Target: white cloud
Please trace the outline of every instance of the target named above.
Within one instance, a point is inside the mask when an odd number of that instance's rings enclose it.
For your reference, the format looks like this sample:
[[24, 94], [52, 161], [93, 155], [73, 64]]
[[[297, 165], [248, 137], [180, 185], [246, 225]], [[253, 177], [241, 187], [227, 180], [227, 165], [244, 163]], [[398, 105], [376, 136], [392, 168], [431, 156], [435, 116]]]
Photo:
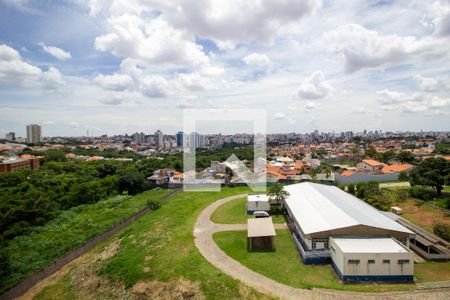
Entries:
[[131, 59], [125, 59], [121, 64], [118, 72], [110, 75], [99, 74], [94, 78], [93, 82], [105, 89], [120, 92], [124, 91], [133, 92], [138, 92], [147, 97], [155, 98], [164, 97], [169, 94], [169, 84], [167, 80], [160, 75], [150, 74], [146, 73], [147, 69], [139, 67], [135, 61]]
[[273, 119], [276, 120], [281, 120], [286, 118], [286, 115], [284, 113], [278, 112], [274, 114]]
[[4, 44], [0, 44], [0, 84], [30, 86], [39, 86], [47, 90], [57, 91], [62, 89], [65, 85], [62, 75], [57, 68], [51, 67], [46, 71], [43, 71], [39, 68], [23, 60], [19, 52], [12, 48]]
[[299, 98], [304, 99], [319, 99], [327, 97], [333, 91], [333, 87], [325, 80], [325, 77], [322, 71], [315, 71], [307, 78], [303, 80], [301, 84], [296, 93]]
[[406, 113], [415, 113], [426, 112], [432, 114], [436, 114], [439, 112], [447, 112], [450, 107], [450, 99], [446, 99], [427, 93], [416, 92], [411, 94], [393, 91], [386, 89], [385, 90], [377, 91], [377, 93], [382, 104], [380, 107], [381, 110], [388, 111], [400, 111]]
[[18, 51], [4, 44], [0, 44], [0, 83], [13, 84], [27, 84], [32, 82], [40, 77], [42, 73], [41, 69], [26, 62], [22, 58]]
[[213, 40], [220, 45], [225, 45], [229, 47], [238, 43], [248, 43], [252, 41], [266, 43], [271, 43], [276, 36], [284, 26], [298, 21], [306, 15], [310, 14], [321, 5], [321, 1], [316, 0], [270, 1], [254, 1], [224, 0], [218, 1], [198, 0], [196, 1], [176, 1], [176, 9], [162, 9], [163, 13], [163, 17], [179, 28], [187, 29], [198, 34], [201, 38]]
[[308, 112], [317, 108], [317, 103], [312, 101], [309, 101], [305, 106], [305, 111]]
[[203, 52], [202, 47], [193, 42], [194, 36], [183, 31], [173, 28], [165, 21], [160, 18], [157, 18], [147, 21], [135, 15], [123, 15], [116, 17], [111, 17], [108, 21], [111, 32], [96, 38], [95, 43], [96, 49], [102, 51], [109, 51], [117, 57], [131, 58], [145, 64], [163, 64], [187, 66], [198, 65], [208, 63], [209, 59], [207, 55]]
[[242, 59], [246, 64], [252, 66], [256, 66], [260, 67], [269, 65], [270, 63], [270, 61], [268, 57], [264, 54], [253, 53], [246, 56]]
[[210, 65], [206, 65], [201, 67], [198, 71], [187, 73], [179, 73], [177, 76], [177, 85], [179, 88], [193, 91], [210, 90], [214, 90], [226, 86], [226, 81], [222, 77], [225, 71], [222, 67], [215, 67]]
[[56, 47], [52, 46], [48, 46], [41, 42], [39, 44], [45, 52], [46, 52], [59, 60], [67, 60], [71, 58], [72, 58], [71, 53], [63, 50], [63, 49]]
[[163, 97], [167, 96], [169, 93], [169, 87], [168, 83], [163, 77], [158, 75], [153, 75], [155, 76], [148, 76], [144, 77], [140, 83], [139, 90], [143, 95], [154, 98]]
[[330, 51], [341, 54], [345, 60], [345, 70], [350, 73], [366, 68], [383, 67], [402, 62], [415, 57], [421, 57], [425, 58], [440, 57], [448, 52], [445, 41], [435, 39], [428, 37], [418, 38], [411, 36], [404, 37], [394, 34], [382, 34], [374, 30], [370, 30], [358, 24], [348, 24], [339, 27], [324, 34], [320, 42], [322, 46], [327, 46]]
[[439, 78], [425, 77], [418, 74], [413, 77], [413, 78], [416, 83], [421, 90], [429, 92], [433, 92], [442, 90], [450, 88], [450, 79], [448, 78]]
[[118, 73], [110, 75], [105, 75], [101, 74], [96, 76], [94, 79], [94, 83], [98, 84], [99, 85], [103, 88], [109, 90], [117, 91], [121, 91], [129, 89], [132, 89], [134, 84], [133, 79], [127, 74], [116, 74]]

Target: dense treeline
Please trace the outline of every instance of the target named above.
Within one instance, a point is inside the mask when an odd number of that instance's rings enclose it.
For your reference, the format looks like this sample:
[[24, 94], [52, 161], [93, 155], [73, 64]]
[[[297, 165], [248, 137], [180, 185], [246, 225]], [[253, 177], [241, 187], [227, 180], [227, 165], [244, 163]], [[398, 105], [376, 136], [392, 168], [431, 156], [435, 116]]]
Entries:
[[[172, 168], [182, 172], [183, 166], [183, 154], [164, 155], [163, 159], [152, 158], [148, 159], [134, 153], [126, 151], [87, 149], [78, 148], [70, 152], [82, 155], [100, 155], [106, 157], [134, 157], [134, 162], [105, 161], [105, 160], [87, 162], [82, 160], [67, 160], [65, 156], [69, 149], [51, 150], [40, 152], [33, 152], [26, 148], [24, 152], [44, 156], [40, 170], [25, 170], [9, 173], [0, 173], [0, 245], [17, 236], [30, 232], [34, 226], [42, 225], [57, 216], [60, 212], [79, 205], [94, 203], [115, 195], [125, 193], [134, 195], [150, 188], [144, 178], [149, 176], [156, 170], [162, 168]], [[253, 160], [253, 151], [251, 147], [236, 148], [232, 147], [225, 147], [217, 151], [197, 150], [197, 166], [199, 170], [210, 166], [210, 161], [216, 160], [225, 161], [233, 152], [241, 159]]]

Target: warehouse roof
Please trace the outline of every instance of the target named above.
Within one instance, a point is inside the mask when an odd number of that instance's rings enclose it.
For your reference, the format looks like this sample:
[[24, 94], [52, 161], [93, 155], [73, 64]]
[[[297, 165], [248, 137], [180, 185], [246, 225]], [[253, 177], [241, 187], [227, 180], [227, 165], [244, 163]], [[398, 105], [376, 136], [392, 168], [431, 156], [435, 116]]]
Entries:
[[284, 189], [290, 193], [285, 202], [289, 209], [305, 234], [315, 233], [353, 226], [361, 225], [412, 234], [413, 232], [382, 214], [382, 213], [368, 204], [350, 194], [343, 191], [337, 187], [313, 183], [305, 182], [286, 186]]
[[266, 217], [268, 218], [260, 218], [248, 219], [248, 237], [258, 237], [271, 236], [275, 236], [276, 234], [271, 217]]
[[391, 238], [357, 238], [359, 237], [351, 238], [336, 238], [330, 238], [335, 241], [336, 246], [340, 248], [344, 253], [405, 253], [409, 252], [405, 247], [398, 242]]

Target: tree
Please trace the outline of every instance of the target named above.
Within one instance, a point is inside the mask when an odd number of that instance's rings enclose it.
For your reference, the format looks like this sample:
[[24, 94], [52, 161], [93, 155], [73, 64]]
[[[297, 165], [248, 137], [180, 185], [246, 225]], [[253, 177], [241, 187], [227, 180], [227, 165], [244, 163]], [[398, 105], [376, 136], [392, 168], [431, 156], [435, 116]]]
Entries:
[[376, 157], [377, 153], [376, 149], [372, 146], [368, 147], [365, 151], [364, 157], [365, 155], [365, 157], [374, 158]]
[[439, 237], [449, 242], [450, 242], [450, 226], [449, 224], [441, 223], [435, 223], [433, 226], [433, 232]]
[[123, 174], [120, 176], [118, 184], [119, 192], [122, 193], [123, 191], [127, 191], [130, 195], [134, 195], [143, 191], [144, 189], [144, 177], [139, 171], [135, 170], [130, 170], [132, 171], [127, 171]]
[[282, 184], [280, 183], [273, 183], [269, 188], [268, 195], [270, 200], [275, 200], [277, 208], [279, 207], [280, 203], [284, 203], [283, 202], [289, 194], [284, 188]]
[[403, 181], [409, 181], [410, 177], [406, 172], [402, 171], [402, 173], [401, 171], [398, 177], [398, 180]]
[[399, 159], [401, 163], [413, 163], [415, 161], [415, 157], [413, 153], [409, 151], [402, 151], [397, 155], [397, 159]]
[[417, 167], [412, 170], [410, 174], [410, 182], [411, 186], [421, 185], [433, 187], [436, 191], [437, 195], [440, 196], [444, 185], [446, 184], [450, 184], [450, 162], [442, 158], [428, 158], [420, 163]]
[[66, 161], [65, 153], [63, 151], [59, 150], [47, 150], [45, 153], [44, 160], [45, 162], [54, 161], [58, 162], [62, 162]]
[[387, 151], [382, 153], [378, 155], [380, 160], [385, 163], [387, 163], [391, 160], [395, 158], [396, 155], [394, 151], [393, 150], [389, 150]]

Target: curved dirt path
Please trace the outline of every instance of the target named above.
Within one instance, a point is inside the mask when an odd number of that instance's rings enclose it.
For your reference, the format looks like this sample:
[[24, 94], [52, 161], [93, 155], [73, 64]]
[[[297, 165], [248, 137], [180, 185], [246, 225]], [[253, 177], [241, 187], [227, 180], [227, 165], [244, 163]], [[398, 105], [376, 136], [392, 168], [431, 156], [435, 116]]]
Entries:
[[[375, 293], [364, 293], [317, 289], [312, 290], [295, 288], [275, 281], [264, 276], [249, 269], [223, 252], [215, 243], [212, 236], [216, 232], [223, 231], [246, 230], [246, 224], [219, 224], [213, 223], [210, 219], [213, 212], [221, 205], [227, 202], [247, 196], [245, 194], [241, 194], [218, 200], [211, 204], [202, 211], [198, 217], [193, 232], [195, 245], [206, 260], [226, 274], [261, 292], [277, 297], [285, 299], [422, 299], [425, 297], [429, 299], [450, 299], [450, 289], [401, 292]], [[286, 228], [284, 224], [275, 224], [275, 228]]]

